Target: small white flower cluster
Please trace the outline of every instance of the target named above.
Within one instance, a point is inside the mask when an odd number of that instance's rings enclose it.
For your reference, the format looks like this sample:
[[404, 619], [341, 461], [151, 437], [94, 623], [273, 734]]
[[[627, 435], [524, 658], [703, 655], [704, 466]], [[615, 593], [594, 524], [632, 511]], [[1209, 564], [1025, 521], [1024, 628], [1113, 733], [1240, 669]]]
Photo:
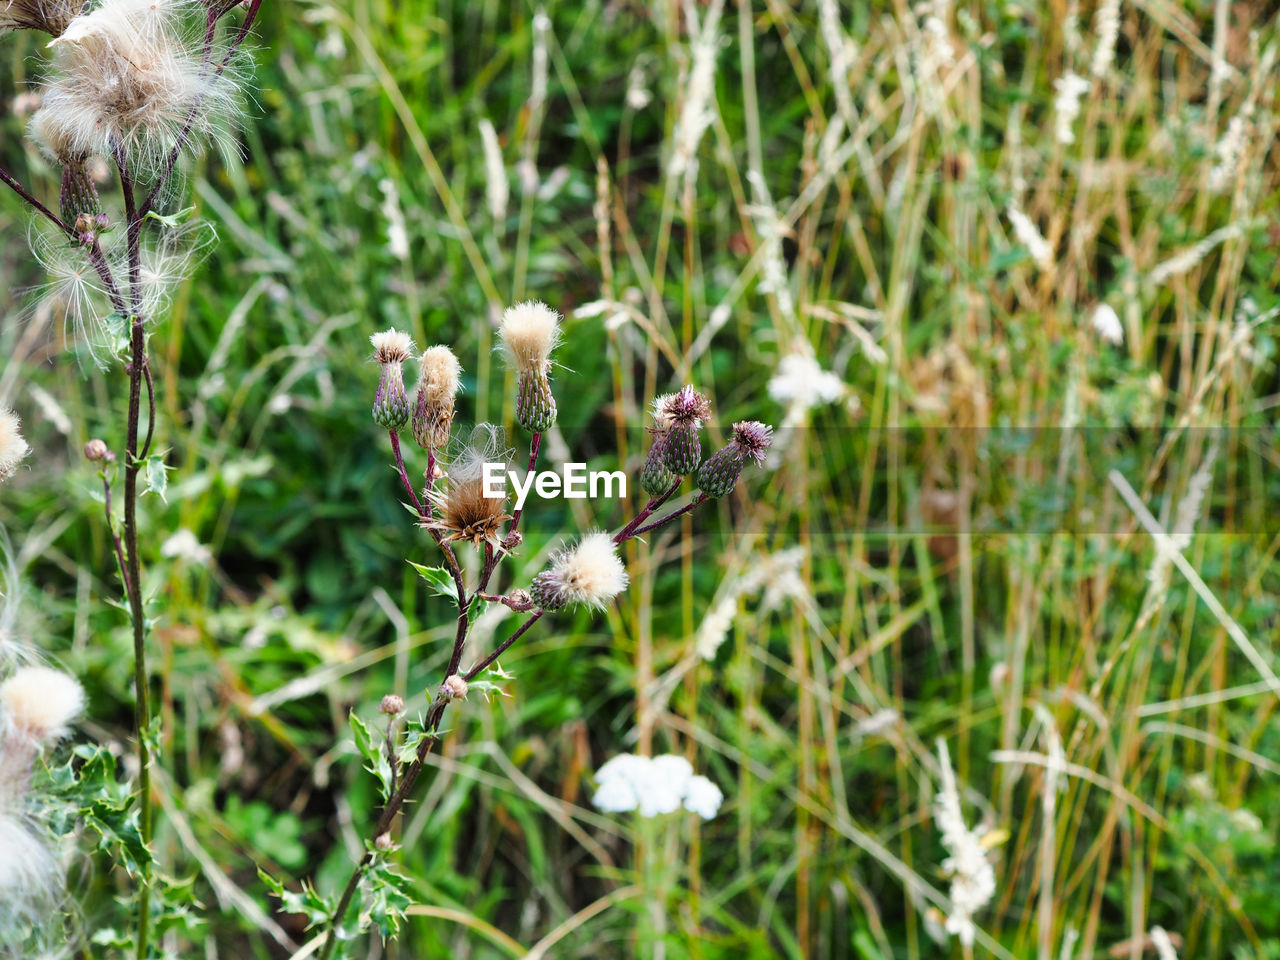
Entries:
[[1228, 128], [1214, 148], [1215, 162], [1208, 175], [1208, 187], [1212, 193], [1223, 193], [1234, 184], [1250, 129], [1249, 119], [1242, 115], [1236, 115], [1229, 120]]
[[796, 404], [805, 410], [837, 401], [845, 394], [845, 383], [835, 374], [823, 369], [814, 357], [807, 352], [797, 351], [783, 356], [780, 360], [767, 388], [771, 397], [779, 402]]
[[967, 828], [963, 818], [958, 790], [945, 742], [939, 741], [942, 784], [936, 797], [935, 816], [942, 835], [942, 842], [950, 855], [942, 862], [942, 868], [951, 878], [949, 897], [952, 905], [945, 926], [947, 932], [958, 936], [966, 947], [972, 947], [976, 933], [973, 916], [991, 900], [996, 891], [995, 874], [982, 841], [986, 831]]
[[[727, 636], [738, 613], [740, 600], [766, 589], [766, 600], [761, 605], [761, 615], [769, 609], [776, 608], [784, 597], [783, 593], [795, 589], [799, 569], [807, 554], [804, 547], [793, 547], [756, 559], [747, 571], [722, 588], [721, 594], [700, 623], [695, 638], [695, 652], [705, 660], [713, 660]], [[804, 589], [802, 579], [799, 588]]]
[[1095, 13], [1094, 24], [1098, 39], [1091, 65], [1091, 74], [1095, 77], [1103, 77], [1113, 63], [1120, 26], [1120, 0], [1102, 0]]
[[1033, 259], [1041, 269], [1047, 269], [1053, 264], [1053, 250], [1032, 220], [1017, 205], [1011, 205], [1006, 211], [1018, 243], [1027, 248]]
[[1109, 344], [1118, 345], [1122, 343], [1124, 337], [1122, 324], [1115, 310], [1109, 305], [1101, 302], [1093, 311], [1091, 319], [1092, 327], [1099, 338]]
[[1060, 144], [1069, 145], [1075, 142], [1074, 123], [1079, 114], [1081, 97], [1090, 89], [1090, 81], [1070, 72], [1054, 80], [1055, 98], [1055, 135]]
[[674, 813], [682, 808], [708, 820], [715, 817], [723, 801], [723, 795], [719, 788], [705, 776], [695, 775], [689, 761], [677, 755], [668, 754], [650, 758], [632, 754], [623, 754], [610, 759], [596, 773], [597, 789], [592, 799], [593, 804], [603, 812], [618, 813], [636, 811], [640, 816], [648, 818]]

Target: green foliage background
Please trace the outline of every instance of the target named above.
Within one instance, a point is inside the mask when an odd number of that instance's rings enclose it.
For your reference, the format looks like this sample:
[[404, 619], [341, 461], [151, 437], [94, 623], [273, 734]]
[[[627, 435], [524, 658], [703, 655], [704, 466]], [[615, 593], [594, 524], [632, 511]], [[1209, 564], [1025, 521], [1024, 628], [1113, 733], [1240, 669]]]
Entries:
[[[1013, 427], [1080, 422], [1168, 527], [1219, 427], [1229, 427], [1188, 559], [1274, 669], [1280, 627], [1276, 459], [1274, 77], [1255, 68], [1280, 37], [1262, 5], [1231, 4], [1224, 52], [1238, 69], [1214, 99], [1193, 36], [1215, 45], [1213, 5], [1191, 2], [1161, 15], [1126, 5], [1115, 81], [1086, 96], [1075, 146], [1054, 141], [1053, 82], [1070, 65], [1087, 71], [1092, 6], [1074, 7], [1086, 48], [1072, 50], [1064, 4], [960, 4], [949, 25], [958, 60], [943, 120], [905, 109], [919, 21], [903, 4], [839, 7], [856, 56], [848, 82], [859, 113], [858, 144], [781, 241], [797, 314], [757, 287], [763, 240], [747, 175], [755, 151], [780, 209], [814, 183], [819, 139], [839, 113], [815, 4], [729, 4], [715, 79], [717, 109], [690, 193], [663, 172], [686, 83], [688, 20], [676, 3], [550, 3], [546, 107], [529, 103], [536, 11], [525, 4], [364, 0], [334, 5], [266, 1], [256, 36], [256, 103], [237, 162], [208, 158], [189, 171], [195, 202], [221, 239], [154, 329], [161, 445], [172, 468], [166, 502], [145, 500], [143, 535], [162, 729], [160, 863], [207, 908], [198, 933], [175, 927], [163, 946], [178, 956], [289, 957], [265, 926], [305, 942], [302, 918], [279, 910], [257, 870], [331, 893], [359, 852], [378, 797], [350, 742], [348, 710], [373, 723], [382, 694], [401, 691], [418, 712], [442, 677], [452, 620], [404, 560], [432, 563], [431, 544], [404, 514], [386, 440], [367, 417], [377, 371], [367, 360], [369, 334], [392, 325], [454, 348], [466, 369], [459, 422], [511, 421], [513, 385], [491, 353], [501, 307], [536, 296], [569, 316], [556, 381], [562, 437], [576, 460], [638, 468], [646, 400], [688, 378], [713, 395], [716, 442], [736, 418], [782, 423], [788, 411], [766, 389], [779, 359], [802, 341], [849, 389], [781, 435], [782, 465], [748, 475], [738, 494], [633, 555], [633, 589], [608, 617], [558, 616], [505, 657], [509, 696], [451, 711], [452, 733], [405, 820], [401, 869], [418, 904], [397, 944], [357, 944], [356, 955], [514, 957], [574, 917], [547, 955], [668, 957], [922, 957], [962, 951], [929, 939], [940, 918], [910, 878], [946, 889], [931, 811], [939, 736], [951, 743], [971, 816], [1000, 828], [997, 901], [978, 920], [1009, 956], [1032, 956], [1046, 908], [1054, 952], [1077, 936], [1094, 955], [1157, 924], [1182, 935], [1187, 957], [1280, 957], [1276, 696], [1260, 690], [1156, 715], [1141, 706], [1257, 683], [1258, 675], [1179, 573], [1151, 592], [1152, 545], [1097, 464], [1057, 439], [1028, 455]], [[4, 305], [0, 395], [23, 414], [36, 454], [0, 499], [0, 517], [23, 552], [28, 633], [86, 683], [92, 704], [81, 734], [123, 752], [132, 728], [131, 649], [94, 474], [78, 452], [90, 436], [121, 444], [125, 377], [78, 358], [53, 305], [31, 306], [42, 273], [24, 250], [24, 211], [12, 196], [0, 203]], [[590, 811], [590, 772], [638, 737], [654, 752], [683, 752], [728, 795], [718, 819], [655, 827]], [[715, 661], [694, 657], [696, 628], [733, 578], [789, 545], [805, 546], [802, 598], [767, 612], [749, 595]], [[618, 525], [636, 505], [537, 503], [503, 585], [524, 586], [565, 530]], [[1056, 841], [1042, 852], [1042, 769], [992, 762], [993, 749], [1045, 750], [1033, 705], [1047, 707], [1076, 766], [1056, 804]], [[72, 873], [82, 934], [128, 928], [127, 887], [108, 859], [85, 854]], [[1231, 192], [1204, 188], [1217, 135], [1252, 96], [1253, 134]], [[512, 191], [508, 217], [490, 217], [478, 122], [497, 127]], [[51, 197], [57, 182], [7, 116], [0, 160]], [[1006, 223], [1015, 200], [1052, 236], [1056, 272], [1039, 271]], [[1153, 268], [1227, 223], [1241, 229], [1168, 284], [1148, 283]], [[594, 211], [598, 161], [607, 162], [614, 292], [603, 277]], [[5, 37], [4, 103], [31, 80], [33, 40]], [[969, 522], [997, 532], [956, 537], [946, 498], [969, 478], [984, 492]], [[577, 306], [608, 297], [633, 304], [649, 326], [572, 317]], [[1111, 302], [1127, 325], [1123, 347], [1100, 345], [1087, 320], [1096, 301]], [[164, 555], [161, 543], [182, 527], [213, 549], [212, 567]], [[412, 255], [402, 263], [387, 244], [389, 184], [405, 220]], [[678, 377], [675, 371], [723, 301], [730, 319]], [[1143, 430], [1192, 425], [1164, 457]], [[882, 708], [901, 714], [886, 734], [860, 726]], [[1037, 884], [1044, 855], [1057, 867], [1048, 907]], [[534, 159], [540, 189], [522, 193], [520, 162]], [[626, 106], [629, 84], [653, 91], [649, 106]], [[1247, 354], [1231, 344], [1237, 316], [1250, 330]], [[865, 325], [886, 356], [878, 361], [852, 327]]]

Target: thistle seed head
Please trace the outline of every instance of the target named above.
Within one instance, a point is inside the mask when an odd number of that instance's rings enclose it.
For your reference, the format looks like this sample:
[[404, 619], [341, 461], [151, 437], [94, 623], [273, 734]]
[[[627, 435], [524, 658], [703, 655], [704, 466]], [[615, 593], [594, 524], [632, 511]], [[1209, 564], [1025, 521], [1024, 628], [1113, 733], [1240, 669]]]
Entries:
[[0, 407], [0, 483], [9, 478], [14, 472], [21, 461], [29, 452], [30, 448], [20, 433], [20, 419], [13, 411]]
[[408, 334], [397, 330], [393, 327], [370, 336], [370, 340], [373, 350], [372, 360], [383, 365], [395, 363], [401, 364], [412, 358], [413, 344], [412, 340]]
[[421, 370], [413, 417], [413, 434], [418, 444], [426, 449], [443, 449], [448, 443], [455, 410], [455, 400], [459, 387], [461, 368], [457, 358], [447, 346], [436, 345], [427, 349], [420, 359]]
[[[207, 10], [200, 0], [102, 0], [91, 11], [72, 18], [52, 43], [57, 74], [43, 87], [43, 104], [31, 131], [49, 151], [61, 157], [111, 156], [115, 149], [123, 150], [135, 168], [147, 174], [158, 169], [186, 132], [194, 144], [210, 136], [221, 137], [230, 151], [229, 133], [242, 113], [240, 87], [235, 69], [217, 71], [206, 68], [203, 55]], [[215, 63], [225, 58], [219, 42], [212, 52]]]
[[113, 462], [115, 457], [103, 440], [97, 438], [93, 438], [86, 443], [84, 447], [84, 456], [91, 461], [100, 462]]
[[505, 513], [506, 496], [486, 497], [482, 478], [461, 480], [451, 477], [446, 488], [433, 487], [425, 491], [434, 508], [434, 516], [423, 525], [439, 532], [446, 542], [461, 541], [469, 543], [479, 549], [487, 544], [496, 550], [501, 548], [503, 524], [512, 518]]
[[409, 421], [410, 410], [403, 380], [403, 363], [411, 357], [413, 346], [412, 339], [406, 334], [392, 328], [373, 335], [370, 339], [373, 350], [372, 359], [381, 365], [381, 370], [372, 410], [372, 417], [377, 424], [389, 430], [399, 429]]
[[744, 467], [750, 461], [758, 466], [763, 464], [772, 436], [772, 428], [756, 421], [743, 421], [734, 424], [732, 436], [726, 446], [700, 465], [697, 472], [697, 480], [700, 490], [712, 497], [724, 497], [734, 489]]
[[382, 699], [379, 708], [381, 714], [393, 717], [403, 713], [405, 709], [405, 702], [403, 698], [396, 694], [387, 694]]
[[585, 535], [576, 545], [559, 551], [552, 559], [548, 567], [533, 579], [531, 593], [534, 601], [545, 610], [554, 610], [572, 604], [602, 609], [627, 587], [629, 579], [616, 547], [607, 533], [594, 531]]
[[730, 445], [734, 446], [743, 457], [751, 460], [758, 466], [762, 466], [768, 449], [772, 441], [773, 428], [759, 421], [741, 421], [734, 424]]
[[0, 685], [0, 706], [12, 727], [37, 745], [45, 745], [55, 741], [65, 734], [67, 726], [83, 709], [85, 701], [83, 688], [75, 678], [61, 671], [43, 666], [27, 666], [19, 669]]
[[446, 678], [440, 688], [440, 695], [447, 700], [457, 700], [466, 698], [468, 691], [468, 684], [460, 675], [454, 674]]
[[[690, 385], [686, 385], [679, 392], [666, 396], [662, 412], [670, 427], [685, 426], [697, 427], [710, 418], [710, 402]], [[659, 418], [655, 414], [655, 422]]]
[[550, 366], [550, 354], [560, 342], [559, 315], [543, 303], [536, 301], [526, 301], [508, 308], [503, 315], [499, 331], [503, 355], [511, 368], [522, 374], [529, 373], [546, 376]]

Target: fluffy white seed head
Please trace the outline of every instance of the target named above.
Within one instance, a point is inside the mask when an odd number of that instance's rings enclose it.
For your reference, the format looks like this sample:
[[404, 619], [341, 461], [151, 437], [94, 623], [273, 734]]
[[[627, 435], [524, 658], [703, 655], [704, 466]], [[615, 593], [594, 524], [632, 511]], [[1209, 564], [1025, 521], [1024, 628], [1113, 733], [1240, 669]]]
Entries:
[[420, 360], [421, 376], [419, 388], [424, 391], [429, 401], [435, 404], [450, 403], [455, 398], [459, 388], [461, 366], [456, 356], [448, 346], [436, 345], [425, 350]]
[[11, 943], [13, 938], [25, 939], [31, 929], [51, 920], [63, 892], [62, 869], [50, 845], [35, 825], [9, 811], [0, 811], [0, 945]]
[[62, 33], [83, 6], [83, 0], [0, 0], [0, 33], [20, 29], [31, 29], [42, 30], [55, 37]]
[[568, 604], [580, 604], [602, 609], [628, 586], [629, 578], [615, 544], [607, 533], [594, 531], [587, 534], [575, 545], [558, 553], [548, 569], [560, 594]]
[[43, 666], [27, 666], [19, 669], [0, 685], [0, 706], [13, 729], [40, 744], [47, 744], [60, 738], [66, 731], [67, 725], [82, 712], [85, 701], [83, 688], [75, 678], [61, 671]]
[[526, 301], [508, 308], [503, 315], [499, 332], [504, 357], [512, 368], [522, 373], [545, 374], [549, 371], [549, 354], [560, 342], [559, 315], [545, 304], [537, 301]]
[[[226, 136], [242, 110], [238, 80], [226, 70], [219, 72], [202, 63], [205, 4], [200, 0], [103, 0], [92, 11], [76, 16], [52, 43], [56, 73], [43, 88], [43, 104], [30, 131], [50, 153], [80, 156], [110, 156], [118, 146], [145, 173], [162, 163], [189, 122], [192, 141]], [[219, 62], [226, 54], [216, 43], [212, 59]]]
[[20, 418], [12, 411], [0, 406], [0, 483], [12, 475], [21, 461], [29, 453], [30, 447], [20, 433]]
[[373, 350], [373, 359], [380, 364], [397, 363], [403, 363], [412, 357], [413, 343], [409, 335], [393, 328], [371, 335], [370, 340]]

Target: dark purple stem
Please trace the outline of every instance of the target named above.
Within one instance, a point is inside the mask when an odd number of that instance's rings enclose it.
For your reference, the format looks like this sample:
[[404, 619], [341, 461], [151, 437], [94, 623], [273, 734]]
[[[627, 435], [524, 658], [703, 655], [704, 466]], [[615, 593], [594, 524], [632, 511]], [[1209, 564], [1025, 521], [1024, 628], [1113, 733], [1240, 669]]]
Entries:
[[680, 516], [692, 511], [711, 498], [705, 493], [699, 493], [691, 502], [667, 515], [632, 531], [629, 538], [638, 536], [661, 527]]
[[36, 198], [11, 175], [4, 169], [0, 167], [0, 179], [18, 194], [27, 204], [47, 218], [72, 239], [76, 238], [73, 229]]
[[469, 669], [463, 678], [468, 683], [494, 662], [544, 615], [544, 610], [538, 609], [509, 637], [478, 663]]
[[104, 509], [108, 530], [111, 535], [122, 581], [127, 596], [132, 594], [122, 542], [115, 529], [112, 512], [112, 495], [110, 483], [105, 470], [99, 472], [103, 482], [104, 492]]
[[671, 487], [664, 493], [659, 496], [650, 499], [640, 513], [612, 538], [615, 544], [620, 544], [632, 538], [636, 532], [636, 528], [664, 503], [677, 492], [683, 481], [683, 478], [677, 478]]
[[422, 519], [429, 519], [408, 477], [403, 458], [397, 429], [389, 429], [391, 443], [400, 477], [405, 488], [408, 493], [417, 512]]

